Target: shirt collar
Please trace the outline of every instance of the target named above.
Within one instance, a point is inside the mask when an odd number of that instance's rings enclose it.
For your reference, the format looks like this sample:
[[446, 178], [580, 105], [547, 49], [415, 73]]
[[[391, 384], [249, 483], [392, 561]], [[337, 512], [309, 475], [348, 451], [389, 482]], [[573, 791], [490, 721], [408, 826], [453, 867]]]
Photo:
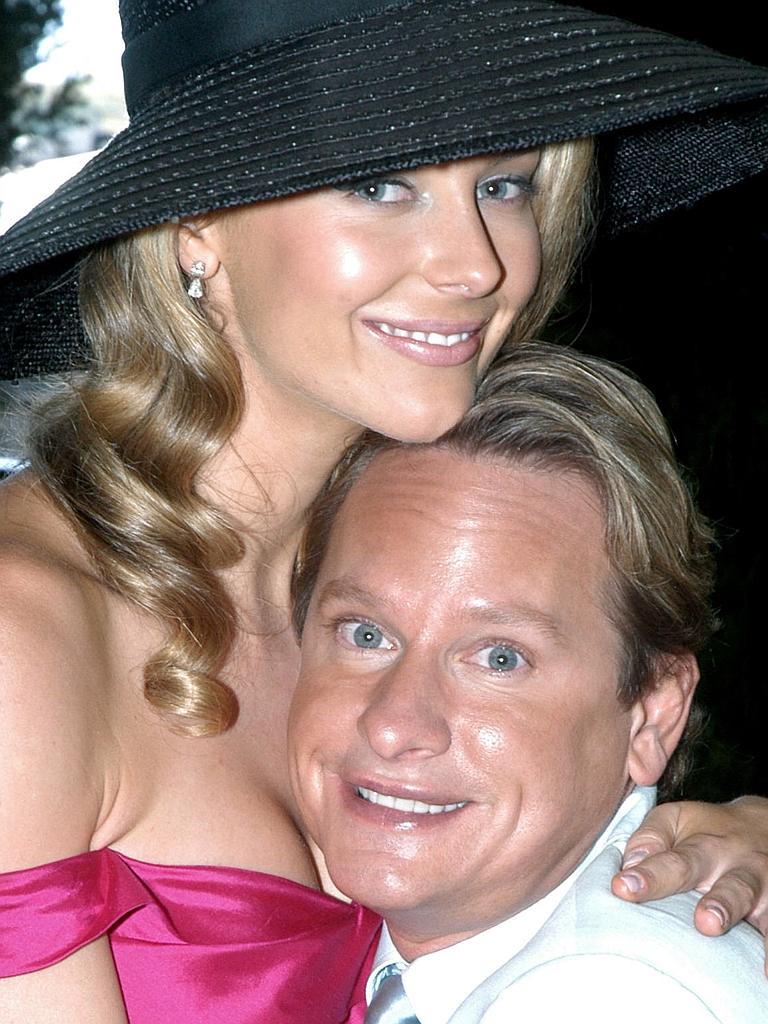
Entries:
[[392, 964], [397, 964], [404, 972], [408, 967], [407, 962], [403, 960], [393, 943], [385, 921], [381, 933], [376, 954], [366, 987], [366, 1002], [370, 1003], [373, 996], [377, 978], [384, 968]]
[[495, 971], [519, 952], [540, 929], [581, 873], [607, 846], [614, 845], [621, 849], [655, 801], [655, 790], [650, 787], [638, 787], [627, 796], [605, 829], [573, 872], [552, 891], [530, 906], [487, 930], [453, 945], [418, 958], [411, 965], [406, 963], [396, 949], [385, 922], [383, 927], [376, 956], [366, 989], [366, 1000], [370, 1002], [377, 976], [382, 969], [390, 964], [402, 965], [405, 991], [421, 1024], [445, 1024], [467, 996]]

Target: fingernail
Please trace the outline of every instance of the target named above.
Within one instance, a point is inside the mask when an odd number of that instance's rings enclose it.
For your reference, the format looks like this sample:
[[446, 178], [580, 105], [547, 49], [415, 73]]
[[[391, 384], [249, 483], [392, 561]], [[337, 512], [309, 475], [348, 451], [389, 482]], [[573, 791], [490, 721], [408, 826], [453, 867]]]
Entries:
[[649, 851], [642, 849], [635, 849], [626, 856], [623, 867], [626, 869], [634, 866], [642, 860], [649, 856]]
[[705, 906], [706, 911], [712, 913], [717, 918], [721, 928], [724, 929], [727, 927], [727, 916], [724, 909], [719, 905], [708, 903]]
[[628, 873], [626, 874], [622, 872], [620, 878], [630, 892], [635, 893], [639, 892], [643, 886], [643, 881], [641, 877], [634, 873]]

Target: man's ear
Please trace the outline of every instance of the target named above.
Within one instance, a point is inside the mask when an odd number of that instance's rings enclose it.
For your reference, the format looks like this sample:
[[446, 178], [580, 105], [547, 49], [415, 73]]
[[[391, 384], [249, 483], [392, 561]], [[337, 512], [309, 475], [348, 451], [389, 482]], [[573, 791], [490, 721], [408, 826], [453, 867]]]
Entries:
[[632, 724], [627, 766], [629, 775], [637, 785], [653, 785], [658, 781], [679, 741], [687, 722], [695, 689], [699, 679], [699, 670], [696, 658], [691, 652], [666, 658], [658, 667], [655, 681], [631, 708]]
[[202, 279], [206, 280], [214, 276], [218, 270], [221, 262], [221, 258], [218, 249], [218, 233], [212, 229], [213, 221], [209, 218], [183, 220], [179, 225], [178, 232], [178, 259], [182, 270], [189, 276], [193, 264], [202, 263], [205, 269]]

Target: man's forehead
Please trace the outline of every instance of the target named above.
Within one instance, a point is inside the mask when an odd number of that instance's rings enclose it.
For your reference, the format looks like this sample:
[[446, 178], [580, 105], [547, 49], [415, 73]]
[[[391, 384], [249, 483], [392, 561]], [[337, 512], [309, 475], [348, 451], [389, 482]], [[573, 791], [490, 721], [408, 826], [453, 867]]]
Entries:
[[[491, 453], [470, 454], [443, 447], [412, 446], [388, 450], [376, 456], [350, 489], [337, 518], [354, 522], [360, 514], [379, 512], [413, 513], [438, 525], [457, 529], [478, 527], [487, 530], [504, 529], [504, 515], [519, 516], [526, 513], [539, 491], [543, 505], [551, 504], [551, 485], [553, 481], [562, 481], [567, 489], [587, 503], [603, 521], [602, 506], [594, 486], [576, 471], [559, 465], [545, 466], [523, 458], [517, 459]], [[520, 475], [525, 477], [525, 501], [520, 501]]]
[[500, 625], [525, 621], [554, 635], [559, 631], [560, 607], [566, 600], [601, 604], [609, 566], [604, 544], [604, 523], [597, 496], [578, 476], [561, 471], [543, 471], [493, 458], [472, 459], [445, 449], [423, 449], [385, 454], [376, 459], [350, 491], [335, 524], [317, 582], [316, 601], [323, 595], [374, 598], [368, 604], [415, 603], [432, 595], [431, 600], [473, 618]]

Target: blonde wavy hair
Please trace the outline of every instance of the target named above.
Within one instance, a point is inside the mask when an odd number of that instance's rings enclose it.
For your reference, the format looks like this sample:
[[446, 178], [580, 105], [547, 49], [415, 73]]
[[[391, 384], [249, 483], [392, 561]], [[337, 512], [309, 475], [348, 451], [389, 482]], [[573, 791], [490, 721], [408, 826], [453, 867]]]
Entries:
[[534, 180], [537, 190], [532, 202], [541, 240], [541, 271], [536, 291], [512, 327], [505, 348], [536, 338], [548, 319], [570, 280], [579, 259], [592, 236], [595, 224], [595, 196], [596, 180], [594, 160], [594, 141], [591, 137], [543, 147], [541, 156]]
[[[40, 413], [30, 441], [30, 460], [52, 499], [77, 530], [104, 584], [158, 618], [166, 628], [166, 641], [145, 666], [145, 697], [182, 735], [215, 735], [231, 726], [237, 717], [237, 697], [219, 675], [237, 634], [237, 615], [218, 573], [242, 557], [243, 544], [225, 513], [201, 497], [197, 487], [202, 469], [234, 434], [243, 413], [245, 398], [238, 359], [213, 322], [188, 296], [177, 259], [177, 228], [167, 223], [100, 246], [87, 255], [81, 268], [80, 295], [82, 321], [93, 352], [92, 368], [64, 394], [52, 399]], [[512, 330], [508, 345], [530, 337], [542, 326], [568, 280], [590, 227], [591, 139], [545, 146], [537, 173], [538, 192], [533, 201], [542, 241], [542, 273], [536, 293]]]
[[31, 462], [53, 499], [75, 525], [105, 584], [159, 619], [166, 627], [167, 641], [145, 666], [145, 694], [151, 705], [168, 715], [176, 730], [195, 736], [220, 732], [235, 720], [238, 705], [232, 691], [217, 676], [236, 631], [235, 611], [217, 572], [238, 560], [242, 552], [241, 541], [223, 513], [199, 496], [197, 485], [200, 471], [233, 433], [241, 418], [244, 400], [240, 368], [234, 353], [187, 295], [177, 257], [175, 228], [164, 224], [92, 250], [82, 265], [80, 295], [82, 320], [93, 351], [92, 367], [66, 394], [55, 397], [41, 412], [31, 436]]

